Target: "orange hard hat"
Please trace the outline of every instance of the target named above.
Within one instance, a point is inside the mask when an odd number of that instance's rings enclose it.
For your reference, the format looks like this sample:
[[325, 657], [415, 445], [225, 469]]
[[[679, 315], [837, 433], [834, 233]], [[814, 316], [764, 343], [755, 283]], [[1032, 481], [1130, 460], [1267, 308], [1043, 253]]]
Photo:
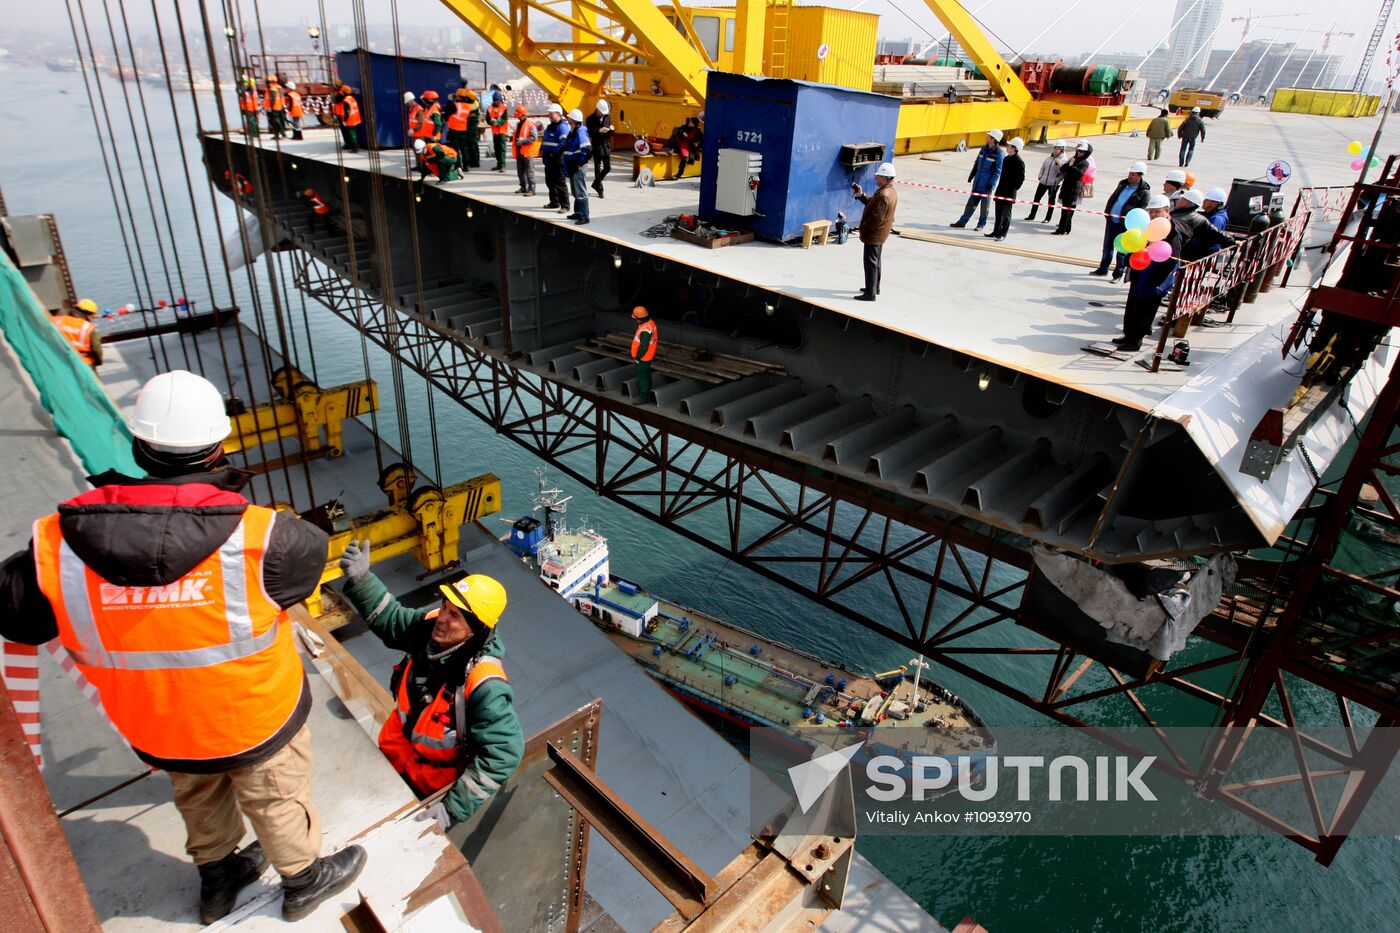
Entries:
[[1185, 173], [1185, 188], [1193, 188], [1196, 179], [1193, 173], [1188, 172]]
[[519, 118], [525, 118], [528, 112], [526, 107], [520, 104], [515, 110], [515, 116]]
[[650, 315], [644, 306], [639, 305], [634, 307], [631, 314], [633, 319], [641, 320], [646, 318]]
[[436, 100], [440, 97], [437, 92], [433, 90], [427, 90], [421, 95], [421, 99], [428, 100]]
[[309, 187], [303, 190], [303, 195], [310, 197], [316, 195], [315, 189]]

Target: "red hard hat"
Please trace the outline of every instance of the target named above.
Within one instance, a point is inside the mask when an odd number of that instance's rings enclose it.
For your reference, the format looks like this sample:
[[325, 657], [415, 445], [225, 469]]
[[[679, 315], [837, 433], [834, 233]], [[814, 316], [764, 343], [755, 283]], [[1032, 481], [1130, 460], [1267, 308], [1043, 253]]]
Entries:
[[426, 90], [421, 96], [422, 99], [427, 100], [436, 100], [440, 97], [437, 92], [433, 90]]
[[526, 117], [528, 112], [526, 107], [522, 105], [516, 107], [515, 116], [521, 118]]
[[647, 309], [643, 306], [638, 305], [633, 309], [631, 314], [632, 318], [640, 320], [649, 317]]

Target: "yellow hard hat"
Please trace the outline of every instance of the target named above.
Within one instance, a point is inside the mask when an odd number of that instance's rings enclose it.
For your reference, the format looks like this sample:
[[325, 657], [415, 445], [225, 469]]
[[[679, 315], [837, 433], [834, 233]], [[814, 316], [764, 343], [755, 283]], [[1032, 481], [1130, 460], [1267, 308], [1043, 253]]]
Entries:
[[439, 585], [440, 593], [454, 606], [469, 613], [489, 628], [495, 627], [507, 605], [507, 594], [505, 588], [495, 578], [482, 574], [471, 574], [454, 583]]
[[80, 300], [76, 304], [76, 308], [81, 311], [91, 314], [97, 314], [99, 310], [97, 304], [91, 298], [85, 298]]

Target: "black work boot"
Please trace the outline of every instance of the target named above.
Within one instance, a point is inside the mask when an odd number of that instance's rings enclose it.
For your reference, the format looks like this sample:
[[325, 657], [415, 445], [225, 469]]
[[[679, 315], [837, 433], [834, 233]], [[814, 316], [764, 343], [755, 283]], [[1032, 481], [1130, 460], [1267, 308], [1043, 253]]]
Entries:
[[312, 865], [300, 873], [283, 877], [283, 918], [288, 921], [300, 920], [313, 912], [316, 907], [351, 884], [363, 869], [367, 856], [364, 848], [358, 845], [350, 845], [328, 857], [318, 857]]
[[198, 866], [200, 878], [200, 919], [202, 924], [211, 924], [227, 915], [234, 907], [238, 893], [246, 886], [256, 881], [268, 864], [259, 843], [255, 841], [240, 852], [236, 851], [217, 862]]

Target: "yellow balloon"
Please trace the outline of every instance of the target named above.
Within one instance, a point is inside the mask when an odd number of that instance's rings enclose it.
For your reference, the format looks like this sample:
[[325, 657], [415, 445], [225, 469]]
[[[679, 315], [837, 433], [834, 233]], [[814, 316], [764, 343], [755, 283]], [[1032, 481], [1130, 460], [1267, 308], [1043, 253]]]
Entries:
[[1122, 244], [1126, 251], [1130, 253], [1134, 253], [1144, 248], [1148, 241], [1147, 237], [1142, 230], [1127, 230], [1122, 235]]
[[1171, 221], [1167, 218], [1163, 218], [1159, 217], [1152, 220], [1144, 230], [1146, 242], [1156, 242], [1161, 240], [1168, 236], [1171, 230]]
[[1360, 154], [1363, 148], [1363, 144], [1358, 141], [1353, 141], [1348, 144], [1347, 150], [1349, 154], [1356, 155]]

